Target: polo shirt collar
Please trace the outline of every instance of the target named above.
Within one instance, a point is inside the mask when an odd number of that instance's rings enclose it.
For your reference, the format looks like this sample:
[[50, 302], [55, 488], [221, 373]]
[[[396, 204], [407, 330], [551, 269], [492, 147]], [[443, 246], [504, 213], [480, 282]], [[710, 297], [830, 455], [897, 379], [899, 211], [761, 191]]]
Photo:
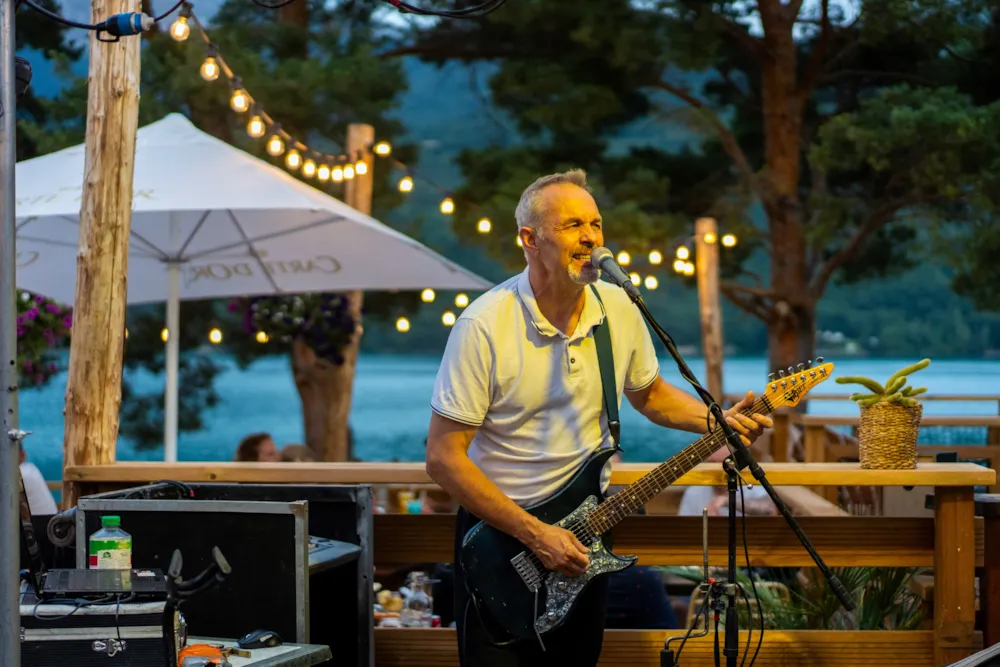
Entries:
[[526, 310], [533, 325], [540, 334], [546, 336], [560, 336], [564, 338], [573, 339], [590, 335], [592, 328], [603, 322], [605, 315], [604, 307], [598, 300], [589, 286], [584, 289], [584, 304], [576, 330], [572, 336], [567, 336], [548, 321], [546, 317], [541, 313], [531, 287], [529, 276], [529, 270], [527, 266], [519, 276], [516, 285], [518, 296]]

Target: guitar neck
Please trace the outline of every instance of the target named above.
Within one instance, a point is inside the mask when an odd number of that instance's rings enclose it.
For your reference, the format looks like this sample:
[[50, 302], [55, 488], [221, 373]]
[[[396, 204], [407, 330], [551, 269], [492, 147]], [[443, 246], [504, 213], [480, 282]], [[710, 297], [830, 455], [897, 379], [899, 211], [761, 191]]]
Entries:
[[[713, 431], [703, 436], [680, 452], [655, 468], [635, 482], [610, 497], [590, 513], [587, 520], [597, 531], [602, 533], [614, 526], [664, 490], [682, 476], [707, 459], [715, 452], [726, 444], [726, 437], [719, 425]], [[742, 411], [744, 415], [756, 414], [770, 414], [774, 408], [766, 398], [762, 397], [751, 407]]]

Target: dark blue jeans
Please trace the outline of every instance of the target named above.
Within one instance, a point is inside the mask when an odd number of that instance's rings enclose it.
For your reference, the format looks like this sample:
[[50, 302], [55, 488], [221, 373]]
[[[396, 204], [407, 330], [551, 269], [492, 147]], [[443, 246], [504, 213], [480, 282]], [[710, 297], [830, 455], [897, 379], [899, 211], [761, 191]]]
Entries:
[[460, 547], [465, 534], [480, 520], [460, 507], [456, 519], [455, 550], [454, 554], [455, 598], [454, 611], [456, 620], [460, 665], [464, 667], [548, 667], [565, 664], [574, 667], [596, 667], [603, 645], [607, 601], [608, 577], [602, 577], [591, 583], [578, 601], [576, 607], [562, 626], [544, 636], [545, 652], [535, 640], [516, 641], [506, 645], [495, 645], [491, 639], [488, 618], [485, 626], [479, 614], [488, 614], [485, 609], [477, 610], [468, 593], [459, 557]]

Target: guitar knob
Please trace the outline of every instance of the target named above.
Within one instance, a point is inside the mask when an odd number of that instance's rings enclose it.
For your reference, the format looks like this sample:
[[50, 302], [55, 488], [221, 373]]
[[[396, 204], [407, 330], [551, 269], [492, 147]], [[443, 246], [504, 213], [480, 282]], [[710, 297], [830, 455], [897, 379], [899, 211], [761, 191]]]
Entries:
[[566, 590], [568, 586], [566, 581], [561, 579], [557, 585], [558, 589], [564, 591]]
[[548, 612], [546, 615], [546, 619], [549, 624], [550, 624], [554, 623], [556, 618], [556, 614], [553, 612]]
[[824, 357], [820, 356], [816, 358], [815, 363], [820, 365], [823, 364], [824, 360]]

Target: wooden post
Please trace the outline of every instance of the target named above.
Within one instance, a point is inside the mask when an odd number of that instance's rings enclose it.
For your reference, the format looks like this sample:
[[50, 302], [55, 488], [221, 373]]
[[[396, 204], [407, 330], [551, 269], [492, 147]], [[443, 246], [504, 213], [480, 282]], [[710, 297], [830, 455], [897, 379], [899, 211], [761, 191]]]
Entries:
[[984, 523], [984, 565], [980, 583], [980, 606], [984, 644], [988, 647], [1000, 643], [1000, 494], [975, 495], [975, 501], [981, 504]]
[[[293, 344], [292, 359], [293, 374], [302, 403], [306, 442], [316, 453], [320, 460], [334, 462], [347, 461], [350, 454], [348, 431], [353, 385], [362, 329], [360, 325], [363, 291], [347, 292], [350, 312], [359, 324], [353, 340], [344, 351], [342, 364], [336, 365], [318, 359], [311, 349], [301, 342]], [[365, 174], [355, 174], [353, 179], [345, 180], [345, 203], [368, 216], [371, 212], [374, 161], [371, 147], [374, 141], [374, 127], [364, 124], [349, 124], [345, 149], [352, 165], [362, 158], [368, 166]]]
[[975, 606], [975, 537], [973, 489], [969, 487], [934, 487], [934, 514], [935, 536], [933, 621], [934, 625], [935, 665], [945, 665], [967, 658], [979, 649], [974, 640]]
[[[123, 37], [117, 42], [100, 42], [91, 31], [90, 40], [85, 162], [79, 230], [74, 316], [65, 402], [64, 466], [114, 463], [120, 413], [128, 257], [139, 99], [141, 37]], [[140, 11], [140, 0], [91, 0], [91, 22], [99, 22], [114, 14]], [[63, 507], [72, 507], [78, 501], [72, 484], [63, 481]]]
[[719, 242], [717, 222], [712, 218], [699, 218], [695, 224], [696, 247], [695, 258], [703, 347], [706, 366], [707, 390], [717, 401], [722, 401], [723, 386], [722, 377], [723, 344], [722, 329], [722, 316], [719, 295]]

